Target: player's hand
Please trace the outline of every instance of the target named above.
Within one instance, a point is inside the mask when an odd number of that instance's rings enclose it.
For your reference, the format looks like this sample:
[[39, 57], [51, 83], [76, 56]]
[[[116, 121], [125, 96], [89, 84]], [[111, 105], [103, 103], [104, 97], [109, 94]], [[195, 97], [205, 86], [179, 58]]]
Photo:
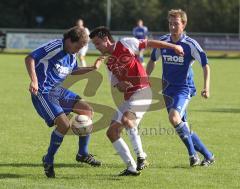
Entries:
[[31, 81], [31, 82], [29, 86], [29, 90], [32, 94], [37, 95], [38, 89], [38, 82], [36, 81]]
[[204, 88], [201, 92], [201, 96], [206, 99], [210, 97], [210, 94], [209, 90], [205, 89]]
[[106, 57], [107, 56], [101, 56], [97, 58], [94, 64], [94, 68], [97, 69], [99, 69], [101, 65], [104, 61]]
[[174, 49], [175, 53], [181, 56], [184, 56], [184, 52], [182, 47], [180, 45], [176, 45]]
[[120, 92], [125, 92], [127, 89], [128, 88], [133, 86], [130, 82], [126, 81], [123, 81], [119, 82], [116, 86]]

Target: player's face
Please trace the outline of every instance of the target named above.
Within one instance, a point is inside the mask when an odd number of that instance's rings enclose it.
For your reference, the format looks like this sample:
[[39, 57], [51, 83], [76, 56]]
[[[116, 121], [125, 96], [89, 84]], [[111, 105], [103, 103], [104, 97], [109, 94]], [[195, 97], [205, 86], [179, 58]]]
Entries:
[[108, 45], [108, 44], [107, 40], [108, 41], [106, 37], [104, 38], [103, 39], [96, 36], [93, 38], [92, 37], [92, 42], [95, 46], [97, 50], [98, 49], [102, 54], [104, 54], [108, 53], [108, 47], [107, 49]]
[[68, 53], [73, 54], [79, 52], [79, 51], [84, 45], [81, 41], [73, 42], [72, 43], [70, 39], [66, 39], [65, 42], [65, 49]]
[[169, 28], [171, 35], [177, 35], [177, 36], [182, 34], [184, 30], [185, 26], [185, 25], [182, 21], [180, 17], [173, 17], [171, 16], [168, 21], [169, 21]]

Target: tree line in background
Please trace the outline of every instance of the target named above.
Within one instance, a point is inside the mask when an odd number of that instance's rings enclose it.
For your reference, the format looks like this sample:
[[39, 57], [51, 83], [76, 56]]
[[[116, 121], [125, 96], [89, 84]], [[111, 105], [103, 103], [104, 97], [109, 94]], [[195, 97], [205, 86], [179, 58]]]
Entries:
[[[148, 27], [150, 31], [168, 31], [167, 14], [170, 9], [180, 8], [186, 11], [188, 15], [188, 22], [187, 31], [192, 32], [238, 33], [239, 21], [239, 0], [111, 0], [111, 22], [110, 26], [111, 30], [117, 31], [132, 30], [136, 23], [136, 20], [140, 18], [144, 20], [144, 24]], [[107, 0], [24, 0], [0, 0], [0, 28], [36, 28], [59, 29], [69, 28], [75, 24], [76, 19], [81, 18], [85, 21], [85, 25], [91, 29], [100, 25], [106, 25], [106, 14]]]

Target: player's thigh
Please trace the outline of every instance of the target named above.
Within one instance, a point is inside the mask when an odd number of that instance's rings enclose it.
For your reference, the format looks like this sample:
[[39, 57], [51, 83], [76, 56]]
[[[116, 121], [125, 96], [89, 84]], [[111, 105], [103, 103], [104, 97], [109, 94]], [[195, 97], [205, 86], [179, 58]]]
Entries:
[[45, 121], [49, 127], [53, 126], [55, 122], [55, 119], [61, 114], [65, 112], [63, 110], [59, 103], [58, 99], [52, 97], [48, 94], [42, 94], [38, 93], [38, 95], [32, 95], [32, 101], [35, 108], [37, 112]]
[[172, 98], [174, 99], [172, 106], [171, 104], [171, 107], [168, 107], [169, 117], [169, 119], [172, 123], [177, 124], [181, 122], [183, 118], [185, 118], [186, 117], [187, 107], [189, 103], [190, 99], [189, 97], [183, 95], [179, 95]]
[[120, 138], [122, 130], [123, 130], [124, 126], [122, 125], [123, 124], [116, 121], [112, 120], [112, 121], [106, 133], [107, 137], [109, 138], [111, 142], [115, 142], [116, 140]]
[[92, 118], [93, 114], [93, 109], [86, 101], [82, 100], [78, 100], [75, 104], [73, 108], [73, 112], [81, 115], [86, 115]]
[[91, 106], [86, 102], [78, 95], [71, 91], [67, 89], [64, 89], [64, 91], [62, 95], [60, 100], [60, 104], [64, 111], [64, 113], [69, 114], [67, 113], [73, 112], [78, 114], [89, 115], [87, 116], [92, 117], [93, 110]]
[[151, 104], [152, 100], [152, 92], [150, 88], [145, 88], [143, 89], [138, 91], [133, 94], [129, 100], [123, 102], [123, 103], [118, 109], [116, 113], [113, 118], [113, 120], [114, 120], [125, 125], [127, 127], [133, 127], [138, 126], [138, 125], [141, 120], [143, 116], [149, 108]]
[[55, 122], [57, 131], [58, 131], [64, 135], [65, 135], [70, 127], [70, 123], [68, 118], [65, 113], [60, 114], [57, 118], [56, 116]]

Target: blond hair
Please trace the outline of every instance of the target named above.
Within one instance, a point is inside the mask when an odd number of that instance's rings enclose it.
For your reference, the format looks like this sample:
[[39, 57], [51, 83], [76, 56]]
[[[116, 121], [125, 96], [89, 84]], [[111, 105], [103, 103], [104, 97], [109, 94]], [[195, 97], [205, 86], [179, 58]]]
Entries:
[[168, 19], [171, 17], [180, 17], [183, 23], [186, 24], [187, 22], [187, 16], [186, 12], [181, 9], [171, 9], [168, 13]]
[[77, 26], [75, 26], [71, 28], [65, 32], [63, 36], [64, 36], [64, 40], [68, 39], [68, 37], [71, 41], [72, 42], [76, 42], [81, 41], [81, 43], [85, 46], [88, 42], [89, 37], [84, 28], [81, 28]]

